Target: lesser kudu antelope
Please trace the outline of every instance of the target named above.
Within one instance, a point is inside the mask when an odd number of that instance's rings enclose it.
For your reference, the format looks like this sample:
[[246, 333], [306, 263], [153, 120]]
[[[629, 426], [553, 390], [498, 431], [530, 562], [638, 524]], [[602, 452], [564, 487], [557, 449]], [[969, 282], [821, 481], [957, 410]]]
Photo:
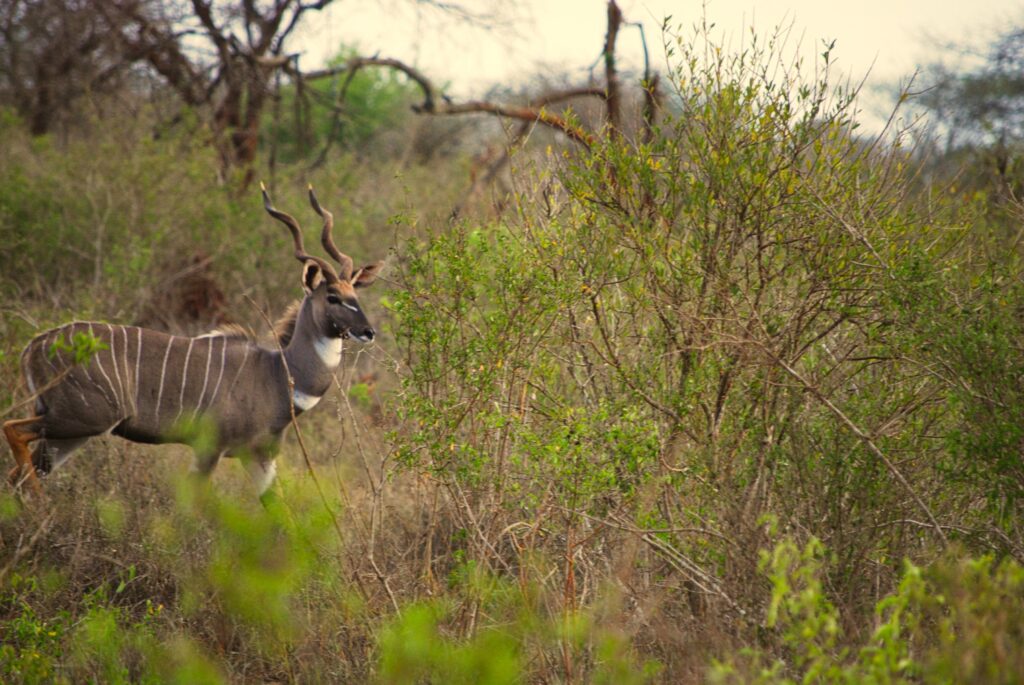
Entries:
[[[382, 265], [381, 261], [354, 271], [352, 259], [337, 249], [332, 238], [333, 216], [320, 206], [311, 186], [308, 200], [324, 222], [320, 239], [325, 250], [339, 265], [337, 270], [326, 260], [306, 254], [297, 220], [274, 208], [264, 186], [262, 193], [265, 210], [291, 230], [295, 256], [302, 264], [302, 283], [305, 295], [275, 346], [265, 346], [243, 334], [215, 332], [195, 337], [183, 337], [138, 327], [92, 322], [69, 323], [36, 336], [21, 354], [21, 367], [29, 392], [34, 394], [34, 416], [4, 422], [3, 429], [17, 463], [8, 479], [15, 485], [27, 480], [38, 491], [38, 477], [60, 466], [74, 450], [93, 437], [111, 433], [139, 443], [191, 442], [195, 453], [194, 472], [208, 476], [223, 455], [240, 455], [263, 500], [275, 476], [276, 448], [282, 433], [294, 415], [313, 408], [327, 391], [341, 359], [343, 339], [350, 337], [368, 343], [375, 334], [359, 304], [356, 290], [373, 283]], [[59, 342], [85, 332], [104, 344], [84, 362], [76, 365], [68, 346]], [[212, 432], [202, 440], [190, 440], [188, 426]]]

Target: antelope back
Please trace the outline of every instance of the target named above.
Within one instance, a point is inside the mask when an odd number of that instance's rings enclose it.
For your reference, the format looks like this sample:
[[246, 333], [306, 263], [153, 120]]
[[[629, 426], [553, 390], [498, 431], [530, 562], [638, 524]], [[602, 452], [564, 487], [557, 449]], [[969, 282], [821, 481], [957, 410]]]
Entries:
[[[174, 439], [176, 428], [203, 417], [212, 419], [220, 442], [242, 439], [261, 422], [265, 425], [281, 411], [284, 370], [276, 371], [267, 351], [243, 336], [214, 334], [194, 338], [174, 336], [144, 328], [78, 321], [43, 333], [28, 344], [22, 359], [24, 374], [31, 391], [38, 392], [36, 412], [45, 415], [47, 438], [69, 438], [111, 431], [140, 442], [162, 442]], [[85, 333], [101, 343], [100, 348], [85, 359], [74, 360], [71, 341]]]

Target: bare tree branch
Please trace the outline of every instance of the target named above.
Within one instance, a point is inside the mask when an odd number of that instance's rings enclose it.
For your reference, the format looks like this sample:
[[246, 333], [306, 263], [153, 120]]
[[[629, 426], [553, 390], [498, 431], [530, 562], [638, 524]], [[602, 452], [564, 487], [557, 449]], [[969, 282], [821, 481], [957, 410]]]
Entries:
[[[336, 76], [348, 72], [354, 72], [369, 66], [378, 66], [390, 68], [404, 73], [420, 87], [424, 94], [424, 102], [417, 111], [433, 112], [438, 95], [433, 83], [419, 70], [396, 59], [386, 58], [375, 57], [355, 57], [348, 60], [344, 65], [305, 73], [300, 75], [304, 80], [314, 80]], [[298, 75], [296, 71], [293, 75]]]
[[620, 132], [621, 118], [620, 88], [618, 81], [615, 58], [615, 45], [619, 29], [623, 19], [622, 12], [614, 0], [609, 0], [607, 7], [607, 29], [603, 53], [605, 67], [607, 98], [607, 121], [613, 134]]
[[325, 8], [333, 2], [333, 0], [320, 0], [317, 2], [306, 4], [301, 4], [297, 7], [287, 25], [283, 30], [279, 31], [271, 50], [275, 52], [280, 50], [283, 43], [291, 34], [296, 27], [302, 15], [309, 11], [319, 11]]
[[642, 137], [645, 142], [649, 142], [653, 137], [653, 129], [657, 110], [660, 106], [659, 75], [651, 73], [648, 47], [643, 24], [639, 22], [628, 22], [627, 25], [638, 29], [640, 36], [643, 53], [644, 67], [641, 85], [644, 93], [644, 103], [642, 111]]
[[[313, 80], [336, 76], [347, 72], [351, 73], [369, 66], [387, 67], [404, 73], [419, 86], [424, 96], [423, 103], [413, 106], [413, 111], [426, 114], [449, 115], [472, 113], [484, 113], [531, 122], [536, 122], [560, 131], [574, 141], [588, 148], [594, 143], [594, 137], [580, 126], [563, 117], [547, 112], [542, 105], [538, 107], [522, 106], [477, 100], [457, 104], [438, 91], [431, 80], [419, 70], [397, 59], [374, 57], [354, 57], [341, 66], [314, 71], [303, 74], [293, 69], [291, 73], [296, 79]], [[585, 95], [599, 95], [594, 88], [581, 88], [568, 92], [563, 99]]]
[[[260, 127], [275, 74], [296, 60], [295, 55], [283, 54], [283, 44], [305, 14], [325, 8], [333, 0], [319, 0], [304, 3], [298, 0], [276, 0], [270, 4], [247, 0], [216, 4], [211, 0], [190, 0], [185, 4], [192, 12], [176, 21], [162, 17], [162, 4], [153, 0], [97, 0], [97, 5], [112, 26], [119, 26], [114, 38], [125, 46], [130, 60], [148, 63], [179, 95], [190, 107], [209, 107], [215, 144], [221, 154], [222, 170], [236, 166], [248, 168], [255, 161]], [[189, 27], [191, 34], [202, 36], [209, 44], [213, 54], [203, 54], [181, 40], [181, 26]]]
[[560, 131], [571, 139], [587, 148], [591, 147], [595, 141], [594, 136], [586, 131], [579, 125], [557, 115], [552, 114], [543, 109], [539, 109], [481, 101], [471, 101], [466, 103], [454, 104], [445, 104], [429, 112], [431, 113], [449, 115], [471, 113], [486, 113], [526, 121], [535, 121]]

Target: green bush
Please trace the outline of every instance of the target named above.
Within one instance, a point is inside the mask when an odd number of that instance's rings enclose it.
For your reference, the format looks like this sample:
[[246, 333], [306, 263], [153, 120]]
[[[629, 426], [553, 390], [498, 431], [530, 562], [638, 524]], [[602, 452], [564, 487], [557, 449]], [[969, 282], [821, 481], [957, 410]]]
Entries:
[[[457, 683], [489, 685], [528, 682], [549, 677], [551, 672], [544, 662], [548, 654], [573, 654], [573, 661], [585, 668], [587, 682], [629, 685], [652, 682], [659, 673], [659, 664], [651, 660], [641, 660], [615, 630], [600, 624], [596, 616], [586, 613], [546, 616], [538, 607], [535, 592], [522, 593], [510, 583], [491, 577], [470, 565], [461, 569], [456, 580], [458, 595], [473, 599], [474, 610], [488, 615], [489, 622], [466, 635], [455, 634], [450, 628], [460, 607], [441, 601], [419, 603], [408, 606], [381, 628], [378, 639], [379, 660], [377, 676], [384, 683]], [[570, 670], [564, 677], [573, 677]]]
[[[823, 536], [839, 535], [836, 551], [857, 564], [904, 538], [863, 533], [888, 520], [926, 517], [863, 437], [869, 435], [880, 452], [916, 455], [900, 468], [928, 496], [943, 485], [927, 457], [943, 447], [932, 437], [943, 410], [926, 399], [942, 389], [920, 378], [887, 314], [892, 279], [922, 253], [936, 262], [967, 228], [947, 229], [941, 202], [927, 212], [905, 200], [909, 159], [899, 140], [869, 144], [855, 137], [851, 93], [827, 83], [828, 51], [818, 81], [801, 80], [799, 68], [770, 70], [781, 59], [773, 42], [731, 55], [716, 45], [677, 41], [671, 49], [679, 114], [665, 117], [651, 142], [633, 143], [614, 136], [601, 139], [588, 153], [550, 157], [516, 198], [517, 215], [497, 226], [454, 225], [429, 231], [406, 246], [401, 290], [393, 300], [397, 336], [408, 362], [400, 408], [407, 420], [400, 454], [406, 463], [481, 487], [493, 487], [501, 504], [529, 521], [546, 492], [574, 516], [608, 513], [670, 529], [697, 512], [711, 526], [735, 521], [731, 534], [749, 536], [749, 522], [768, 511]], [[859, 571], [850, 566], [848, 582], [858, 583]], [[667, 544], [690, 546], [668, 534]]]
[[812, 539], [802, 550], [788, 538], [762, 555], [762, 563], [772, 582], [772, 596], [763, 626], [780, 637], [786, 648], [783, 658], [774, 657], [766, 650], [751, 648], [711, 669], [713, 683], [873, 683], [956, 682], [1017, 683], [1024, 677], [1024, 659], [1017, 648], [1024, 623], [1024, 568], [1010, 559], [998, 563], [990, 556], [975, 559], [951, 555], [925, 569], [906, 561], [898, 587], [876, 605], [874, 631], [861, 643], [838, 649], [839, 614], [827, 597], [822, 584], [826, 565], [822, 543]]

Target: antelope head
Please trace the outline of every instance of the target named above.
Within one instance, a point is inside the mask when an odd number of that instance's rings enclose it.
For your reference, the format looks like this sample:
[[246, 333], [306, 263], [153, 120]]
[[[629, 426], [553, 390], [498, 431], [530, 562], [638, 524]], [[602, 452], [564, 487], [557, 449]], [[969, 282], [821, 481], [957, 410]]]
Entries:
[[323, 220], [321, 239], [324, 249], [339, 265], [337, 270], [328, 262], [305, 252], [298, 222], [291, 216], [273, 207], [265, 186], [261, 184], [264, 206], [268, 213], [286, 225], [292, 233], [295, 249], [295, 256], [303, 265], [302, 282], [316, 328], [327, 338], [343, 338], [352, 337], [362, 342], [371, 342], [375, 336], [375, 331], [369, 323], [358, 301], [357, 290], [373, 283], [383, 266], [383, 262], [376, 262], [355, 270], [352, 258], [340, 251], [335, 245], [332, 237], [333, 217], [329, 211], [321, 207], [311, 185], [309, 189], [309, 198], [311, 206]]

